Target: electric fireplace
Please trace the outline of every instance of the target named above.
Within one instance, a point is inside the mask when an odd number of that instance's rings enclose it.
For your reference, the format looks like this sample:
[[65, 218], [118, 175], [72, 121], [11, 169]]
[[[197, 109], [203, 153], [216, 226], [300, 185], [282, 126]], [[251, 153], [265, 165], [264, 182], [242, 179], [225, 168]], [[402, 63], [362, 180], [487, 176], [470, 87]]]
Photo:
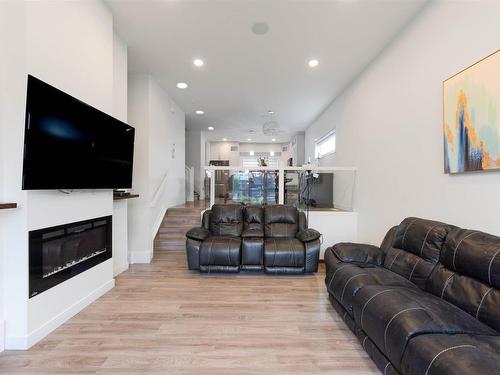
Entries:
[[29, 232], [29, 298], [34, 296], [97, 265], [112, 257], [112, 216], [98, 218], [52, 227]]

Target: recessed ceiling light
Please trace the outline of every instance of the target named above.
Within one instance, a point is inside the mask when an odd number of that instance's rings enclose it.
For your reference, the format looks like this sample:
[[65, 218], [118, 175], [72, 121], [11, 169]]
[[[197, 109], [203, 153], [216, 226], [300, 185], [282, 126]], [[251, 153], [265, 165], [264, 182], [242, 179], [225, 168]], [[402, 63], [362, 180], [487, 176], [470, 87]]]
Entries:
[[272, 114], [276, 113], [274, 111], [270, 110], [268, 110], [268, 114], [272, 115]]
[[250, 151], [250, 156], [254, 156], [254, 151]]
[[256, 22], [252, 27], [252, 32], [257, 35], [263, 35], [267, 33], [269, 29], [269, 25], [267, 23], [263, 22]]
[[277, 140], [274, 138], [272, 138], [272, 142], [275, 142]]
[[247, 141], [251, 141], [253, 139], [249, 138], [248, 137]]
[[204, 61], [200, 59], [195, 59], [193, 62], [194, 65], [198, 67], [200, 67], [204, 65]]
[[314, 68], [312, 67], [317, 67], [319, 65], [319, 61], [316, 59], [311, 59], [313, 60], [309, 60], [308, 65], [308, 66]]
[[223, 141], [227, 141], [227, 138], [223, 138]]
[[204, 111], [202, 110], [196, 110], [195, 113], [199, 115], [203, 115], [204, 113]]
[[214, 129], [214, 127], [212, 126], [208, 126], [208, 130], [211, 131], [215, 130]]
[[275, 154], [274, 150], [273, 152], [272, 150], [270, 153], [270, 156], [274, 156]]
[[177, 88], [182, 89], [186, 89], [188, 87], [187, 83], [181, 82], [177, 83]]

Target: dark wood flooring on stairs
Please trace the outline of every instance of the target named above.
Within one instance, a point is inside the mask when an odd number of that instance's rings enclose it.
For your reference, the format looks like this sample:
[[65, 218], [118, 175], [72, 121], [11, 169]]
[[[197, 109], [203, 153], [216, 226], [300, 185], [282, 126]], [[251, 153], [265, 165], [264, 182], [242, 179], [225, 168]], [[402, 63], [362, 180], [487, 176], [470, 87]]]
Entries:
[[196, 201], [173, 207], [168, 209], [155, 239], [155, 251], [170, 250], [180, 250], [185, 248], [185, 243], [186, 239], [185, 235], [188, 230], [194, 227], [201, 226], [201, 214], [203, 210], [209, 206], [205, 201]]

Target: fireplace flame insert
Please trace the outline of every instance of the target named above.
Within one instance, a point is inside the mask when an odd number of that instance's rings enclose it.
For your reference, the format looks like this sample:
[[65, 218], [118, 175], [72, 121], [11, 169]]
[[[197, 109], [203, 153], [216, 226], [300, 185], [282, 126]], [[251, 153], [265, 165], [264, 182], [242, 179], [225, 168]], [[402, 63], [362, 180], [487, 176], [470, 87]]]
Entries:
[[108, 216], [42, 229], [29, 232], [29, 299], [34, 296], [97, 265], [112, 257], [112, 216]]

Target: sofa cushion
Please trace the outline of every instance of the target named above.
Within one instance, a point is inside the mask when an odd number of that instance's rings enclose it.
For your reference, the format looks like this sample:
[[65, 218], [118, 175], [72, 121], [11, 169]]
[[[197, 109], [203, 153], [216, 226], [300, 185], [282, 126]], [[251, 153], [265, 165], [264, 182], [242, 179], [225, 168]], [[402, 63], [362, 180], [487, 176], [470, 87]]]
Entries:
[[304, 268], [305, 262], [305, 249], [302, 242], [295, 238], [266, 238], [264, 242], [264, 264], [266, 268], [273, 267], [283, 267]]
[[481, 232], [454, 228], [448, 235], [441, 254], [440, 263], [431, 275], [426, 287], [429, 292], [452, 303], [500, 332], [500, 292], [498, 288], [500, 284], [500, 237], [494, 236]]
[[243, 228], [242, 237], [264, 237], [264, 209], [260, 206], [245, 206], [244, 213], [244, 224]]
[[475, 336], [459, 334], [455, 335], [441, 334], [434, 334], [430, 335], [422, 335], [414, 338], [410, 341], [404, 354], [401, 367], [405, 375], [460, 375], [464, 374], [487, 375], [500, 374], [500, 336]]
[[427, 287], [427, 291], [438, 297], [443, 299], [459, 307], [468, 313], [473, 317], [483, 322], [498, 331], [500, 331], [500, 316], [499, 312], [500, 306], [500, 294], [499, 290], [492, 287], [475, 279], [447, 269], [443, 265], [439, 264], [431, 275]]
[[375, 286], [367, 286], [360, 289], [353, 298], [353, 311], [355, 321], [395, 366], [399, 370], [402, 357], [407, 344], [412, 337], [426, 333], [481, 334], [487, 335], [496, 334], [495, 331], [455, 306], [417, 288], [412, 289], [399, 287]]
[[210, 220], [210, 231], [213, 236], [232, 236], [236, 237], [240, 236], [243, 228], [243, 206], [234, 204], [230, 205], [224, 205], [213, 205], [211, 209]]
[[410, 217], [403, 220], [398, 227], [392, 247], [410, 252], [424, 259], [435, 262], [439, 261], [440, 252], [448, 233], [452, 227], [447, 224], [435, 221]]
[[390, 248], [386, 254], [384, 262], [384, 267], [389, 270], [398, 274], [412, 282], [424, 291], [428, 279], [436, 265], [436, 262], [432, 262], [407, 251], [394, 248]]
[[475, 278], [495, 288], [500, 288], [500, 237], [494, 236], [483, 232], [461, 229], [458, 228], [450, 232], [444, 245], [440, 261], [445, 267], [461, 274]]
[[264, 232], [262, 228], [254, 227], [249, 227], [251, 228], [244, 229], [241, 235], [242, 238], [263, 238], [264, 236]]
[[241, 268], [245, 270], [261, 270], [263, 267], [263, 261], [264, 239], [262, 238], [242, 238], [241, 255]]
[[265, 236], [273, 238], [286, 237], [295, 237], [298, 230], [298, 211], [294, 206], [274, 205], [269, 205], [264, 208], [264, 225]]
[[440, 251], [444, 243], [448, 233], [452, 227], [446, 224], [440, 222], [411, 217], [403, 220], [396, 231], [392, 245], [386, 249], [386, 254], [384, 262], [384, 267], [399, 274], [414, 283], [422, 289], [425, 289], [426, 283], [435, 266], [439, 259]]
[[362, 267], [352, 264], [344, 263], [340, 263], [335, 272], [331, 276], [327, 282], [327, 291], [334, 296], [337, 300], [352, 317], [353, 311], [352, 304], [356, 294], [360, 289], [368, 285], [393, 286], [399, 286], [409, 288], [418, 288], [413, 283], [393, 272], [389, 271], [382, 267], [370, 265]]
[[241, 241], [239, 238], [229, 237], [214, 236], [208, 238], [201, 244], [199, 254], [199, 261], [200, 271], [205, 272], [218, 271], [216, 270], [224, 271], [239, 270], [240, 263], [241, 251], [240, 252]]

